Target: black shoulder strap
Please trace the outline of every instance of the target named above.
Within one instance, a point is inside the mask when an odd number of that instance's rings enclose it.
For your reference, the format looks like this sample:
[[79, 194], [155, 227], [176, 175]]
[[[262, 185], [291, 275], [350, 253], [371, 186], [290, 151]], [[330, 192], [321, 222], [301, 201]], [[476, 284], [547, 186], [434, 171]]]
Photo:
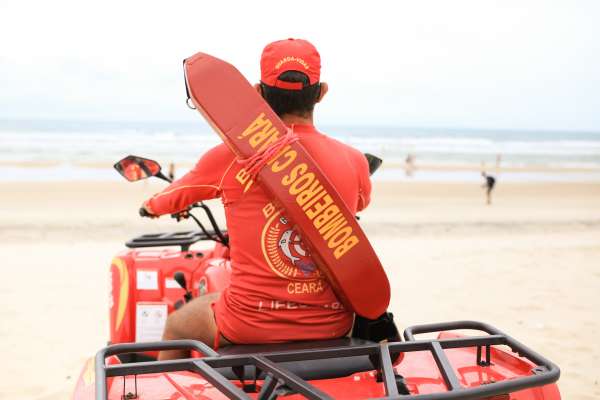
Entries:
[[352, 337], [378, 342], [385, 340], [390, 342], [401, 341], [401, 337], [393, 319], [393, 313], [386, 312], [376, 319], [370, 319], [357, 315], [356, 314], [352, 333]]

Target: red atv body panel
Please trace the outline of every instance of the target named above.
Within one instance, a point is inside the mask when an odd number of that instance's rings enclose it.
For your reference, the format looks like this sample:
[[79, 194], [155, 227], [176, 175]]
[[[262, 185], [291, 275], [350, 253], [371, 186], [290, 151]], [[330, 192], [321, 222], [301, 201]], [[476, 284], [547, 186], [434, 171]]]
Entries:
[[[167, 315], [175, 309], [175, 303], [182, 302], [185, 291], [173, 278], [175, 272], [182, 272], [194, 297], [209, 292], [219, 292], [229, 284], [230, 268], [227, 248], [217, 243], [214, 249], [207, 251], [194, 250], [184, 251], [173, 249], [162, 249], [144, 248], [127, 250], [120, 253], [112, 260], [110, 270], [111, 277], [110, 314], [110, 340], [111, 344], [120, 343], [160, 340], [161, 327], [156, 324], [162, 321], [163, 325]], [[141, 325], [139, 317], [146, 311], [162, 314], [148, 316], [147, 323]]]

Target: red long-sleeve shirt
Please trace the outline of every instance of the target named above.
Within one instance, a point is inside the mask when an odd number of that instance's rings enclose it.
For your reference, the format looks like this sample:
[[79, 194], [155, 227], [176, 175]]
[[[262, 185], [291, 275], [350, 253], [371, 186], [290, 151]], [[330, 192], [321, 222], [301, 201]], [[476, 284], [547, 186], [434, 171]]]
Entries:
[[[272, 201], [259, 185], [249, 180], [232, 152], [224, 145], [219, 145], [207, 152], [190, 172], [150, 199], [147, 204], [152, 213], [159, 215], [181, 211], [194, 202], [220, 197], [223, 202], [230, 241], [232, 273], [230, 287], [224, 291], [214, 307], [216, 322], [222, 334], [233, 343], [259, 343], [332, 338], [343, 336], [352, 326], [352, 314], [342, 306], [325, 278], [315, 265], [302, 242], [299, 233], [293, 230], [282, 211], [273, 207]], [[294, 125], [293, 130], [300, 138], [301, 143], [328, 177], [351, 211], [358, 212], [369, 204], [371, 187], [367, 162], [363, 154], [353, 148], [320, 133], [311, 125]]]

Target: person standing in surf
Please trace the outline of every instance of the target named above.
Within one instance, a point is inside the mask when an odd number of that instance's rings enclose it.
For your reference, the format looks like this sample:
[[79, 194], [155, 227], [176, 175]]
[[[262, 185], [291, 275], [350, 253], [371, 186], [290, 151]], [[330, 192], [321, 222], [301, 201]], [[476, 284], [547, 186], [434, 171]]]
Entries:
[[[317, 340], [337, 338], [346, 335], [352, 327], [353, 313], [345, 308], [314, 261], [293, 224], [259, 185], [252, 181], [230, 149], [222, 143], [205, 153], [191, 171], [143, 204], [143, 208], [153, 216], [180, 212], [195, 202], [220, 197], [224, 205], [231, 250], [231, 279], [229, 287], [221, 293], [211, 293], [194, 299], [168, 317], [163, 339], [195, 339], [216, 347], [232, 343], [274, 343], [298, 340]], [[367, 160], [361, 152], [319, 132], [313, 124], [313, 109], [322, 100], [328, 91], [327, 83], [320, 81], [321, 60], [317, 49], [306, 40], [288, 39], [274, 42], [264, 48], [261, 58], [261, 80], [254, 87], [286, 125], [299, 137], [299, 141], [323, 171], [350, 210], [355, 213], [365, 208], [370, 200], [371, 185]], [[180, 351], [160, 352], [160, 359], [185, 357], [187, 353]]]
[[494, 176], [487, 174], [484, 170], [480, 173], [485, 180], [483, 187], [486, 188], [486, 203], [487, 205], [491, 205], [491, 196], [492, 190], [493, 190], [496, 183], [496, 180]]

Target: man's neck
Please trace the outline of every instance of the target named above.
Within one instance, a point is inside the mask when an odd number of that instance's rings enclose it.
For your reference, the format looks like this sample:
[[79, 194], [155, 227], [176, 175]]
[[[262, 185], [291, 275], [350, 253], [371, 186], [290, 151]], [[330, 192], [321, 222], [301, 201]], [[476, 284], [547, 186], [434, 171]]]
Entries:
[[313, 125], [313, 118], [312, 114], [309, 116], [305, 117], [292, 114], [285, 114], [281, 116], [282, 121], [287, 125]]

